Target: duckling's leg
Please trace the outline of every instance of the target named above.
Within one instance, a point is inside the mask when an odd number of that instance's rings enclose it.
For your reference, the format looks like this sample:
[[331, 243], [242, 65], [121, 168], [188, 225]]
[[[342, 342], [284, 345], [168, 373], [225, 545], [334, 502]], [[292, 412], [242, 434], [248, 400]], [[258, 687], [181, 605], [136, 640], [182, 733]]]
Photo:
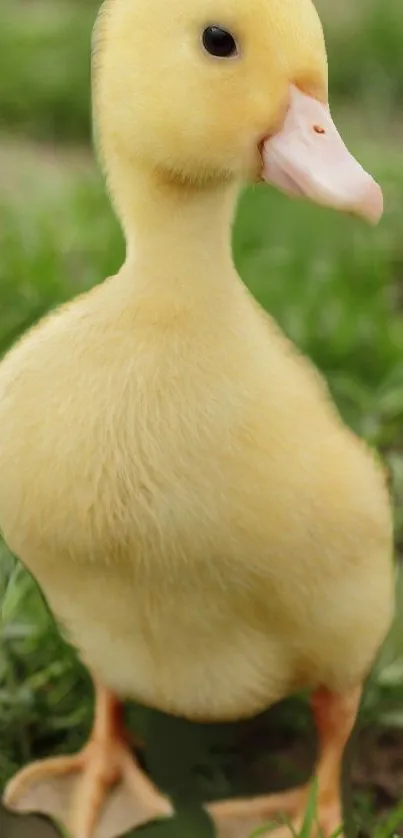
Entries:
[[[359, 707], [362, 688], [341, 696], [324, 689], [317, 691], [313, 697], [312, 706], [319, 739], [319, 759], [316, 771], [318, 788], [317, 795], [317, 827], [309, 838], [329, 838], [341, 828], [343, 821], [341, 794], [341, 775], [344, 751], [354, 727]], [[215, 824], [219, 838], [248, 838], [254, 830], [271, 822], [280, 816], [286, 816], [291, 822], [297, 835], [303, 823], [310, 789], [306, 786], [296, 790], [245, 800], [224, 801], [207, 805], [207, 809]], [[267, 838], [290, 838], [290, 828], [284, 826], [271, 831], [267, 829]]]
[[34, 763], [21, 771], [8, 784], [4, 797], [5, 805], [17, 811], [42, 812], [64, 822], [73, 838], [114, 838], [135, 827], [153, 820], [173, 815], [172, 804], [154, 786], [135, 761], [122, 724], [120, 704], [108, 690], [100, 685], [96, 685], [95, 719], [90, 739], [82, 751], [72, 756], [63, 756]]

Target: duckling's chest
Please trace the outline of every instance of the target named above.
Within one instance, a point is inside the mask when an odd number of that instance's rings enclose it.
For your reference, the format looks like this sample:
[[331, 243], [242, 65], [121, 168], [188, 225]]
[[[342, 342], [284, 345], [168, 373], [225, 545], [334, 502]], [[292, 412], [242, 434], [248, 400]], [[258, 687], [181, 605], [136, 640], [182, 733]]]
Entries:
[[[242, 340], [236, 323], [203, 324], [192, 331], [171, 326], [119, 332], [119, 328], [86, 331], [86, 320], [45, 323], [10, 354], [0, 369], [0, 523], [12, 547], [22, 556], [36, 544], [47, 553], [68, 549], [76, 561], [108, 561], [124, 553], [127, 545], [139, 555], [162, 554], [174, 541], [184, 556], [197, 537], [199, 544], [209, 533], [217, 545], [231, 537], [233, 523], [258, 507], [257, 500], [281, 476], [307, 432], [302, 427], [296, 434], [293, 408], [307, 401], [306, 388], [299, 382], [292, 363], [284, 363], [280, 352], [274, 353], [269, 374], [264, 354], [268, 341]], [[278, 506], [273, 495], [272, 510]]]
[[[4, 366], [0, 384], [0, 520], [7, 542], [38, 580], [52, 608], [82, 652], [85, 661], [120, 692], [170, 711], [208, 718], [229, 718], [258, 711], [270, 697], [279, 698], [289, 680], [285, 652], [268, 630], [271, 621], [275, 635], [276, 608], [268, 621], [262, 598], [261, 583], [253, 559], [267, 553], [268, 517], [272, 516], [271, 541], [286, 531], [286, 513], [274, 494], [271, 510], [261, 511], [267, 489], [266, 444], [251, 427], [250, 405], [255, 402], [253, 375], [242, 370], [245, 360], [220, 346], [221, 338], [184, 351], [176, 339], [163, 353], [150, 343], [137, 343], [137, 353], [114, 362], [106, 349], [79, 351], [76, 342], [46, 341], [46, 333], [40, 342], [28, 340]], [[198, 664], [179, 701], [176, 687], [196, 658]], [[263, 686], [258, 696], [249, 690], [257, 671]], [[272, 468], [280, 468], [273, 448]]]
[[[317, 619], [322, 633], [326, 613], [320, 604], [330, 566], [332, 594], [352, 559], [366, 554], [356, 523], [361, 492], [343, 476], [337, 505], [329, 504], [320, 445], [327, 436], [338, 438], [336, 472], [343, 457], [344, 435], [324, 397], [322, 384], [276, 335], [272, 346], [254, 320], [255, 329], [238, 327], [238, 320], [218, 328], [203, 323], [195, 336], [140, 331], [123, 340], [118, 329], [92, 334], [74, 320], [69, 329], [63, 320], [30, 335], [0, 367], [0, 525], [10, 546], [37, 578], [54, 611], [68, 629], [87, 663], [117, 690], [164, 709], [197, 717], [228, 718], [255, 712], [282, 695], [294, 684], [296, 670], [291, 641]], [[384, 514], [385, 504], [377, 473], [369, 467], [367, 455], [356, 454], [356, 473], [363, 471], [366, 497], [373, 488], [374, 506]], [[309, 622], [299, 610], [300, 592], [310, 578]], [[330, 551], [339, 560], [326, 566], [321, 560], [332, 531]], [[183, 693], [178, 697], [180, 679], [184, 679]]]

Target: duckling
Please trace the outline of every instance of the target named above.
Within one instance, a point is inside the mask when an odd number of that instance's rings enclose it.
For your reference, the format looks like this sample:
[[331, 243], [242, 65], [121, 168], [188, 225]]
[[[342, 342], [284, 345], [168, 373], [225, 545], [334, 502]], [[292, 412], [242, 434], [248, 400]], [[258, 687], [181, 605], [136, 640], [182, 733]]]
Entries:
[[[9, 808], [64, 812], [73, 838], [110, 838], [132, 825], [172, 816], [173, 804], [145, 777], [132, 754], [120, 717], [120, 701], [128, 699], [195, 721], [230, 721], [252, 716], [299, 689], [311, 689], [319, 737], [318, 818], [326, 837], [342, 822], [339, 783], [341, 758], [359, 707], [362, 686], [393, 615], [392, 523], [389, 497], [382, 470], [366, 446], [342, 423], [323, 380], [250, 295], [233, 266], [230, 231], [239, 191], [244, 182], [266, 182], [289, 193], [377, 222], [382, 213], [382, 191], [347, 150], [331, 118], [328, 102], [326, 53], [321, 23], [310, 0], [105, 0], [94, 35], [94, 114], [97, 142], [112, 200], [127, 240], [126, 260], [118, 273], [45, 318], [12, 349], [0, 366], [0, 523], [9, 546], [36, 578], [52, 609], [94, 677], [96, 696], [94, 728], [83, 752], [29, 765], [10, 782], [4, 797]], [[298, 826], [305, 808], [306, 788], [280, 796], [215, 803], [207, 807], [221, 838], [247, 838], [251, 825], [264, 823], [274, 812], [288, 812]]]

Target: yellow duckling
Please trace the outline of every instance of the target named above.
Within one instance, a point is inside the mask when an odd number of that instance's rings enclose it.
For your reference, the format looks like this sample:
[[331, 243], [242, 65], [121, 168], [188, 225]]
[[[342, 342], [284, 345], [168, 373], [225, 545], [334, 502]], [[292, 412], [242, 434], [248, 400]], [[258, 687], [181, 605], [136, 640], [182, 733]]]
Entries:
[[[392, 531], [390, 505], [382, 471], [364, 444], [342, 424], [323, 381], [250, 296], [234, 269], [229, 232], [241, 182], [264, 180], [287, 191], [377, 221], [383, 211], [381, 190], [348, 152], [336, 130], [328, 107], [326, 54], [320, 22], [309, 0], [106, 0], [96, 28], [94, 58], [95, 123], [110, 192], [126, 236], [128, 256], [119, 273], [42, 321], [10, 352], [0, 367], [0, 523], [8, 544], [38, 580], [54, 612], [78, 648], [97, 685], [96, 713], [92, 738], [82, 753], [30, 765], [10, 783], [4, 799], [11, 808], [53, 810], [62, 808], [62, 778], [74, 779], [75, 793], [67, 808], [72, 838], [110, 838], [133, 824], [172, 814], [172, 804], [148, 780], [134, 760], [119, 721], [119, 699], [128, 698], [192, 720], [234, 720], [255, 714], [299, 688], [311, 688], [320, 744], [318, 772], [320, 825], [328, 836], [342, 820], [338, 783], [342, 753], [357, 714], [362, 683], [390, 624], [393, 608]], [[279, 810], [290, 812], [297, 826], [305, 807], [305, 789], [284, 795], [210, 805], [220, 836], [249, 836], [249, 828]]]

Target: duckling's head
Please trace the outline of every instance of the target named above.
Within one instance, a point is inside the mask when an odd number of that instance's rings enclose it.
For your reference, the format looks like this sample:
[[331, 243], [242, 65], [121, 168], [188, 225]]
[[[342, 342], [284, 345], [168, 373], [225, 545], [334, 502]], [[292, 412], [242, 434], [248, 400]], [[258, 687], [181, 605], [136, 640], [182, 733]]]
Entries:
[[370, 221], [377, 221], [382, 213], [382, 191], [347, 150], [332, 121], [328, 105], [326, 51], [321, 23], [311, 0], [106, 0], [96, 29], [95, 44], [94, 102], [97, 130], [107, 167], [112, 161], [148, 169], [168, 182], [200, 188], [235, 180], [264, 180], [294, 195], [306, 196], [323, 204], [362, 215]]

